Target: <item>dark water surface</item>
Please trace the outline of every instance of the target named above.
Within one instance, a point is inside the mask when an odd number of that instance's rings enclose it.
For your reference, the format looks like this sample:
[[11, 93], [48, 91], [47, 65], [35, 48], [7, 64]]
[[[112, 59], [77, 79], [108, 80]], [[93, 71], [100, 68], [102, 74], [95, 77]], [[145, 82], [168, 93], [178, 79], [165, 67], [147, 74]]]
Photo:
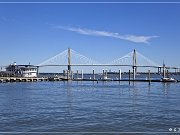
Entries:
[[169, 132], [170, 128], [174, 129], [175, 128], [180, 128], [180, 83], [151, 83], [151, 84], [139, 82], [129, 85], [128, 82], [98, 82], [100, 83], [92, 82], [37, 82], [31, 83], [25, 82], [27, 83], [0, 83], [0, 132], [112, 132]]

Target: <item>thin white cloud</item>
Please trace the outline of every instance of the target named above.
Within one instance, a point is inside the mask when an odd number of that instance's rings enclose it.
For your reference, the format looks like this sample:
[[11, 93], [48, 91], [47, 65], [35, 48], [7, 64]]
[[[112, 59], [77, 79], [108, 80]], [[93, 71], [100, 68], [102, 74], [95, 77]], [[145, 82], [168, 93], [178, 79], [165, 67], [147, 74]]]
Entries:
[[118, 33], [104, 31], [94, 30], [82, 28], [68, 27], [60, 26], [55, 27], [61, 29], [62, 29], [74, 32], [85, 35], [98, 36], [110, 37], [119, 39], [126, 40], [137, 43], [147, 43], [145, 44], [149, 43], [149, 40], [153, 39], [151, 38], [156, 38], [159, 36], [144, 36], [128, 35], [122, 35]]

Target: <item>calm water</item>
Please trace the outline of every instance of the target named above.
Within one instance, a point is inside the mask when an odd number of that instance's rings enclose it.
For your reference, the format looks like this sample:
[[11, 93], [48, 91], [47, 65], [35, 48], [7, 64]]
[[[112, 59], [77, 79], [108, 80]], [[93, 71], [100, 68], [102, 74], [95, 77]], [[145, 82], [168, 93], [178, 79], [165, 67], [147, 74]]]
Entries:
[[89, 132], [115, 132], [155, 132], [168, 132], [170, 128], [180, 128], [180, 83], [151, 83], [150, 87], [147, 83], [136, 83], [129, 86], [128, 82], [101, 82], [97, 83], [89, 82], [40, 82], [30, 83], [0, 83], [0, 132], [54, 132]]

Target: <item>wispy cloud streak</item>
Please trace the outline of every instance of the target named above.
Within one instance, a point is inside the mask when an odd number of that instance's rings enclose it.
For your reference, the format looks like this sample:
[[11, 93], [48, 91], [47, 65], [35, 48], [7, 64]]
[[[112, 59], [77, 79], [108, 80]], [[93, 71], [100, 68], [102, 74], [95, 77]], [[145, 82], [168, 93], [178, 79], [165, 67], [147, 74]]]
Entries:
[[159, 36], [140, 36], [132, 35], [126, 34], [128, 35], [122, 35], [118, 33], [103, 31], [88, 29], [83, 28], [69, 27], [60, 26], [56, 26], [55, 28], [62, 29], [78, 33], [84, 35], [98, 36], [109, 37], [115, 38], [119, 39], [126, 40], [137, 43], [144, 43], [148, 44], [149, 42], [149, 40], [153, 39], [151, 38], [156, 38]]

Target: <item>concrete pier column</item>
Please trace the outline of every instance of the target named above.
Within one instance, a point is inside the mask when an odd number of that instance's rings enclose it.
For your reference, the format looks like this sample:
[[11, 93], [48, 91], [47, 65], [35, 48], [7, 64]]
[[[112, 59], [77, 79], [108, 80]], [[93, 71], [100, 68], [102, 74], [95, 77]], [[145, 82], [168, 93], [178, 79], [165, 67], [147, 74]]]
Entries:
[[130, 85], [131, 73], [129, 69], [129, 85]]
[[69, 80], [69, 70], [67, 70], [67, 80]]
[[136, 71], [134, 70], [136, 70], [134, 66], [133, 69], [133, 80], [135, 80]]
[[166, 76], [166, 69], [167, 68], [163, 67], [163, 78], [167, 77]]
[[104, 69], [103, 71], [103, 80], [104, 78]]
[[170, 71], [166, 70], [166, 76], [169, 77], [169, 72]]
[[151, 83], [150, 70], [148, 70], [148, 75], [149, 85]]
[[121, 80], [121, 70], [119, 70], [119, 80]]
[[81, 70], [81, 79], [83, 79], [83, 70]]
[[71, 79], [73, 79], [73, 71], [71, 69]]
[[95, 70], [93, 70], [93, 80], [95, 80]]
[[64, 69], [63, 71], [63, 75], [65, 76], [66, 75], [66, 71]]
[[108, 78], [107, 75], [107, 70], [105, 70], [105, 78], [103, 79], [107, 79]]
[[77, 69], [77, 77], [76, 77], [78, 80], [78, 74], [79, 74]]
[[158, 67], [158, 74], [161, 74], [161, 67]]

